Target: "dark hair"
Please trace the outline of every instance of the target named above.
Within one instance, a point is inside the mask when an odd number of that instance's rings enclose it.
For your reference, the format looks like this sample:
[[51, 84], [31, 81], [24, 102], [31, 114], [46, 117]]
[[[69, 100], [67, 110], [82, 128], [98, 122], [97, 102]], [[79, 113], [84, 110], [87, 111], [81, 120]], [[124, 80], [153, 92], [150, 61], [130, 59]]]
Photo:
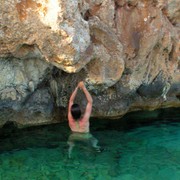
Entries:
[[71, 107], [71, 113], [74, 119], [77, 120], [81, 117], [81, 110], [79, 105], [77, 104], [73, 104]]

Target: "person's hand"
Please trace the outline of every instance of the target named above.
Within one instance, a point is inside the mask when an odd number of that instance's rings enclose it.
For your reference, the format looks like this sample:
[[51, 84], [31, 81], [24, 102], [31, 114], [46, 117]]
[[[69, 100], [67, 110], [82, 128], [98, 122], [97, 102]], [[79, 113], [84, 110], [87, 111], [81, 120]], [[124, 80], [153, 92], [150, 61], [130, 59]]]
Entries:
[[84, 87], [84, 82], [82, 80], [80, 83], [79, 81], [78, 87], [81, 89], [85, 88]]

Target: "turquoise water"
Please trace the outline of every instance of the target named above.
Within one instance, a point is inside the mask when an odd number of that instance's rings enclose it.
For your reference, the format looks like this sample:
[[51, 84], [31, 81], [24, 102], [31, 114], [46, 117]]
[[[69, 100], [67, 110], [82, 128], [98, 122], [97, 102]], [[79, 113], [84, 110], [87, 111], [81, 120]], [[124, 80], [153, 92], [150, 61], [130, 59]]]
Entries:
[[72, 152], [72, 157], [68, 159], [68, 147], [67, 142], [70, 132], [66, 122], [61, 124], [23, 129], [19, 130], [8, 126], [1, 130], [0, 135], [0, 180], [75, 180], [160, 180], [180, 180], [180, 119], [179, 108], [174, 111], [164, 111], [160, 115], [162, 116], [157, 118], [157, 113], [134, 113], [120, 120], [91, 120], [91, 132], [96, 139], [98, 139], [102, 152], [98, 152], [87, 143], [77, 143]]

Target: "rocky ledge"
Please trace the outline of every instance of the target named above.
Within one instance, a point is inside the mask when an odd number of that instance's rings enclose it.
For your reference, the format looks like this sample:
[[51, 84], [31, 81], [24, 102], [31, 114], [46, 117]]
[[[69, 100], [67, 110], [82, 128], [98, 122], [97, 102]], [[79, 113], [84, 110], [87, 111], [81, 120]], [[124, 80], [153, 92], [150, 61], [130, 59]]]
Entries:
[[[12, 121], [19, 127], [58, 122], [65, 120], [66, 118], [68, 100], [71, 93], [79, 81], [83, 80], [91, 93], [94, 100], [92, 116], [102, 118], [115, 118], [120, 117], [129, 112], [141, 110], [152, 110], [160, 108], [173, 107], [180, 107], [180, 45], [179, 41], [180, 27], [180, 4], [179, 0], [94, 0], [21, 0], [17, 1], [9, 0], [0, 0], [1, 7], [0, 10], [0, 126], [2, 126], [7, 122]], [[80, 92], [77, 101], [83, 105], [86, 103], [84, 96]]]

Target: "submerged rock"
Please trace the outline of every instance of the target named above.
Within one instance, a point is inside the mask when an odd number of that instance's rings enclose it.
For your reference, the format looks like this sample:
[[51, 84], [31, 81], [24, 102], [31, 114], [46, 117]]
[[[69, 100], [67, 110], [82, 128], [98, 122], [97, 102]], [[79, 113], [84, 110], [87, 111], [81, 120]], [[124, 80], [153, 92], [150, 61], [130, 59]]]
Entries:
[[[95, 0], [91, 1], [83, 0], [60, 0], [49, 1], [41, 0], [34, 1], [32, 0], [8, 1], [0, 0], [0, 88], [0, 127], [8, 121], [12, 121], [16, 122], [18, 126], [33, 125], [63, 121], [66, 117], [68, 101], [71, 93], [79, 81], [83, 80], [90, 91], [94, 100], [92, 116], [96, 117], [111, 118], [121, 117], [128, 112], [139, 110], [149, 110], [168, 107], [180, 107], [180, 67], [179, 50], [180, 46], [179, 41], [179, 16], [180, 8], [178, 0], [162, 1], [164, 0], [127, 0]], [[83, 95], [78, 94], [77, 101], [83, 105], [86, 103]]]

